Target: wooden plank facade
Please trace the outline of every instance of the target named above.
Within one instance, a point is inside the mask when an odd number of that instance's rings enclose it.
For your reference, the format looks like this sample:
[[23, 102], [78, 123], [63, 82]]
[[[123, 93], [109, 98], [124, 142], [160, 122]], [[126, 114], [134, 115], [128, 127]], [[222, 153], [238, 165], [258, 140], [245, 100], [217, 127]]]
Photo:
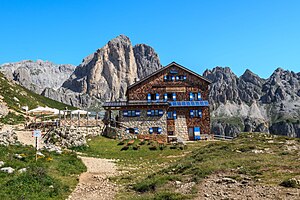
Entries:
[[129, 86], [127, 90], [127, 101], [122, 103], [114, 102], [108, 102], [103, 105], [105, 109], [109, 110], [113, 107], [119, 110], [119, 115], [118, 120], [124, 124], [124, 131], [131, 132], [138, 134], [163, 134], [177, 136], [187, 140], [196, 140], [204, 137], [210, 134], [210, 115], [208, 99], [209, 92], [208, 88], [210, 81], [186, 68], [174, 62], [141, 80]]

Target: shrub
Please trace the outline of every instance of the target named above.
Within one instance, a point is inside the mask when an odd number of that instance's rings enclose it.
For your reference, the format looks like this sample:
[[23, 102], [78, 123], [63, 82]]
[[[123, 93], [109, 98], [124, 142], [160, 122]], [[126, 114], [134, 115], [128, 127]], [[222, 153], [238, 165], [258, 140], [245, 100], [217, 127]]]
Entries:
[[293, 179], [288, 179], [284, 180], [281, 184], [280, 182], [280, 186], [294, 188], [299, 188], [300, 186], [300, 181], [295, 179], [296, 178], [291, 178]]
[[157, 150], [157, 146], [153, 145], [154, 146], [150, 146], [149, 149], [150, 150]]
[[122, 147], [121, 151], [124, 151], [125, 149], [125, 151], [129, 149], [129, 146], [125, 145], [127, 146]]
[[140, 149], [140, 146], [138, 145], [134, 146], [133, 145], [133, 150], [137, 150]]

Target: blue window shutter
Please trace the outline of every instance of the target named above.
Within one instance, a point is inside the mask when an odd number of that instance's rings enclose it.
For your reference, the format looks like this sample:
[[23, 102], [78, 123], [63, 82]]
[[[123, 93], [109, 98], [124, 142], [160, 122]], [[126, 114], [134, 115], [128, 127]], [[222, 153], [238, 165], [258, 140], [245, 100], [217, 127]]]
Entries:
[[159, 116], [163, 116], [163, 110], [159, 110]]
[[165, 93], [164, 96], [164, 100], [167, 101], [167, 97], [168, 99], [167, 94], [168, 93]]
[[186, 80], [186, 76], [183, 76], [183, 80]]
[[147, 112], [147, 116], [151, 116], [151, 110], [148, 110]]
[[160, 94], [156, 93], [156, 100], [159, 100], [159, 95]]
[[139, 132], [138, 128], [134, 128], [134, 133], [136, 134], [140, 133]]
[[190, 117], [194, 117], [194, 110], [190, 110]]
[[162, 128], [158, 127], [158, 133], [161, 134], [162, 132]]
[[202, 118], [202, 110], [200, 110], [202, 109], [198, 110], [198, 116]]
[[193, 94], [194, 93], [190, 92], [190, 101], [193, 101]]
[[173, 118], [176, 119], [177, 119], [177, 115], [176, 111], [173, 111]]
[[175, 77], [173, 76], [171, 78], [173, 82], [175, 79]]
[[123, 116], [126, 117], [128, 116], [128, 111], [126, 110], [124, 111], [123, 112]]
[[176, 76], [176, 81], [180, 80], [179, 79], [179, 76]]
[[167, 76], [164, 76], [164, 81], [167, 81]]
[[176, 93], [174, 93], [172, 94], [173, 98], [173, 101], [176, 101]]
[[148, 92], [147, 97], [148, 102], [151, 101], [151, 94], [149, 93]]
[[136, 110], [136, 116], [140, 116], [140, 110]]
[[202, 93], [198, 92], [198, 100], [201, 100], [201, 94]]
[[153, 132], [153, 128], [151, 128], [153, 127], [149, 128], [149, 133], [152, 134]]

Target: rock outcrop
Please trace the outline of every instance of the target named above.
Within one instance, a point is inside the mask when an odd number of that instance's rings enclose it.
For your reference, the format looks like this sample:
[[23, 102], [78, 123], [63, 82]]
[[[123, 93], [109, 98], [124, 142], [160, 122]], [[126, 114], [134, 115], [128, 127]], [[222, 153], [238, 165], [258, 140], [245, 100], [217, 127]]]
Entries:
[[300, 138], [300, 123], [299, 121], [294, 123], [281, 121], [282, 122], [274, 123], [270, 128], [270, 132], [273, 134], [278, 135], [282, 135], [291, 137], [295, 137]]
[[6, 101], [5, 103], [3, 99], [4, 97], [0, 95], [0, 118], [6, 116], [9, 112], [9, 110], [7, 106]]
[[74, 72], [75, 66], [67, 64], [65, 65], [57, 65], [53, 63], [47, 61], [37, 60], [36, 62], [29, 60], [25, 60], [19, 62], [11, 63], [7, 63], [0, 66], [1, 70], [0, 70], [8, 79], [13, 80], [17, 82], [22, 86], [38, 94], [40, 94], [46, 87], [50, 88], [57, 89], [62, 86], [63, 82]]
[[17, 134], [13, 131], [14, 130], [10, 128], [7, 128], [0, 130], [0, 145], [9, 146], [7, 145], [12, 145], [18, 143], [18, 141]]

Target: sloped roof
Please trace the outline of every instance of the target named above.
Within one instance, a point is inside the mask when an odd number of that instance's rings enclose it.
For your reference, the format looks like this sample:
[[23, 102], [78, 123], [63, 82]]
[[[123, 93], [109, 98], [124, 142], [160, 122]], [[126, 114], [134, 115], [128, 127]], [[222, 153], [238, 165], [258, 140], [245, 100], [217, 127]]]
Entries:
[[164, 67], [163, 67], [160, 69], [147, 76], [139, 81], [138, 81], [133, 84], [129, 86], [128, 85], [128, 89], [129, 89], [145, 81], [151, 77], [163, 71], [172, 66], [175, 66], [184, 70], [202, 79], [210, 84], [211, 82], [210, 80], [196, 73], [181, 65], [173, 61], [173, 62]]

